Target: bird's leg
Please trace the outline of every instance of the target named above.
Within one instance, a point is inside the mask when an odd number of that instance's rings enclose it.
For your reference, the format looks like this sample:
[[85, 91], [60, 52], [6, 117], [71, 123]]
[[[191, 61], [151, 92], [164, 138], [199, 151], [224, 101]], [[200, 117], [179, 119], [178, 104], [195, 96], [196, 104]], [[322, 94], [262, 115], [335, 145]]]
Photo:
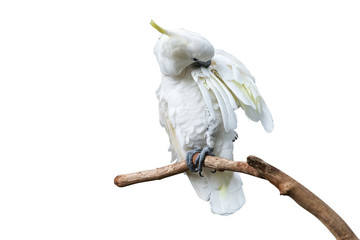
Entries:
[[[204, 161], [207, 155], [214, 156], [216, 155], [213, 152], [215, 143], [215, 139], [214, 138], [215, 132], [214, 123], [211, 121], [210, 121], [206, 131], [205, 136], [207, 146], [205, 147], [197, 157], [195, 161], [195, 164], [197, 164], [198, 168], [199, 175], [202, 177], [202, 173], [201, 175], [203, 164], [204, 166]], [[215, 173], [217, 171], [215, 170], [211, 172]]]
[[[191, 172], [199, 172], [200, 177], [203, 177], [201, 173], [202, 172], [202, 168], [204, 164], [204, 161], [207, 155], [214, 156], [216, 155], [213, 152], [215, 143], [214, 138], [214, 129], [213, 124], [209, 124], [209, 125], [205, 134], [206, 143], [206, 147], [202, 149], [196, 147], [192, 150], [188, 151], [186, 154], [186, 162]], [[196, 153], [201, 153], [196, 157], [195, 164], [192, 162], [193, 157]], [[212, 172], [215, 174], [216, 170]]]
[[[214, 149], [208, 146], [202, 149], [198, 148], [194, 148], [194, 149], [187, 152], [186, 155], [186, 163], [189, 168], [190, 171], [193, 172], [199, 172], [199, 174], [202, 178], [202, 173], [201, 175], [203, 164], [204, 166], [204, 161], [207, 155], [214, 156], [216, 155], [212, 152], [213, 150]], [[197, 153], [200, 153], [197, 157], [194, 164], [192, 160], [194, 155]]]
[[203, 148], [200, 153], [197, 157], [195, 161], [195, 165], [199, 166], [197, 168], [200, 176], [203, 177], [201, 173], [202, 172], [202, 168], [204, 164], [204, 161], [207, 155], [214, 156], [216, 155], [212, 152], [213, 150], [213, 148], [208, 146], [204, 148]]
[[202, 150], [199, 148], [195, 147], [194, 149], [187, 152], [186, 155], [186, 163], [188, 167], [191, 172], [197, 172], [196, 166], [193, 163], [193, 157], [196, 153], [200, 153]]

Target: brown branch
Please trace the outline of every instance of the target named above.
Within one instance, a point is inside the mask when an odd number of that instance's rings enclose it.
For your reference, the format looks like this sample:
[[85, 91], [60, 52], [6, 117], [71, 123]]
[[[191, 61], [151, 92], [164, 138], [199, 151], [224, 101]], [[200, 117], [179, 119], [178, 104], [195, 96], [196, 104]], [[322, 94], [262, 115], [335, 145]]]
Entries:
[[[204, 162], [204, 166], [221, 171], [225, 170], [239, 172], [251, 175], [260, 178], [266, 179], [278, 189], [281, 195], [286, 195], [290, 197], [302, 207], [319, 219], [329, 230], [334, 235], [336, 239], [347, 240], [359, 240], [354, 233], [339, 215], [324, 202], [314, 194], [298, 182], [283, 172], [262, 160], [254, 156], [249, 156], [246, 162], [231, 161], [229, 160], [211, 156], [207, 156]], [[180, 161], [173, 164], [152, 170], [137, 172], [128, 174], [118, 175], [114, 180], [115, 185], [122, 187], [138, 183], [155, 180], [159, 180], [167, 177], [181, 173], [186, 172], [188, 168], [185, 161]], [[195, 155], [192, 161], [194, 161], [197, 155]]]

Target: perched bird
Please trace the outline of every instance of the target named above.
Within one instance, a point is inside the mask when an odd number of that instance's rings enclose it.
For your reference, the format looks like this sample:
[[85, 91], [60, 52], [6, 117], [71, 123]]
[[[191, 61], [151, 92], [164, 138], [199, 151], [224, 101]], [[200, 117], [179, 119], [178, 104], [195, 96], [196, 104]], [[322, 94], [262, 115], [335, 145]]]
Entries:
[[[237, 126], [237, 118], [234, 110], [241, 108], [245, 111], [246, 116], [255, 122], [260, 120], [266, 132], [271, 132], [273, 128], [273, 122], [271, 114], [255, 84], [255, 79], [238, 59], [224, 51], [214, 49], [210, 42], [199, 34], [182, 29], [178, 30], [168, 30], [159, 26], [153, 20], [150, 24], [162, 34], [155, 46], [154, 50], [162, 75], [161, 84], [157, 91], [157, 96], [159, 100], [159, 115], [161, 124], [169, 135], [170, 145], [169, 149], [172, 153], [172, 161], [185, 159], [190, 170], [186, 173], [201, 200], [210, 201], [212, 213], [223, 215], [229, 215], [240, 209], [245, 202], [240, 175], [232, 172], [215, 172], [202, 166], [206, 155], [215, 155], [222, 158], [233, 160], [233, 142], [237, 137], [235, 130]], [[192, 159], [195, 153], [200, 153], [194, 165]]]

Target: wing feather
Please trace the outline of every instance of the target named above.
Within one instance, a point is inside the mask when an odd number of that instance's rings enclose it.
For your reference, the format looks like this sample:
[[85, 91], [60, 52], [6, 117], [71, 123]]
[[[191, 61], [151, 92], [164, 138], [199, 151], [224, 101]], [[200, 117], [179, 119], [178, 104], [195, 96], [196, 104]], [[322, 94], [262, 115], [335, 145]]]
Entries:
[[237, 108], [241, 107], [244, 111], [247, 117], [256, 122], [260, 120], [264, 128], [267, 132], [271, 132], [273, 129], [273, 120], [270, 112], [264, 100], [260, 94], [255, 84], [255, 79], [241, 62], [231, 55], [223, 51], [217, 50], [210, 67], [208, 68], [195, 69], [192, 73], [194, 79], [198, 84], [203, 96], [212, 116], [215, 116], [210, 95], [210, 91], [213, 92], [219, 105], [223, 120], [224, 127], [227, 132], [232, 129], [236, 129], [236, 116], [234, 112]]
[[194, 79], [198, 84], [198, 85], [209, 111], [212, 118], [213, 120], [215, 117], [215, 113], [214, 109], [210, 95], [209, 90], [208, 92], [207, 85], [206, 87], [204, 81], [206, 78], [198, 69], [192, 71], [192, 75]]
[[230, 91], [230, 90], [222, 80], [221, 82], [221, 79], [217, 77], [216, 76], [212, 71], [211, 73], [211, 78], [214, 82], [216, 86], [220, 88], [220, 92], [222, 92], [223, 97], [226, 97], [227, 101], [229, 101], [232, 108], [231, 110], [239, 108], [238, 107], [235, 99]]
[[224, 127], [227, 132], [229, 131], [229, 124], [227, 120], [228, 119], [227, 115], [228, 113], [227, 109], [225, 105], [225, 102], [218, 90], [213, 84], [212, 81], [207, 81], [207, 82], [210, 87], [212, 91], [215, 95], [217, 100], [220, 107], [220, 110], [222, 115]]
[[225, 120], [222, 121], [227, 121], [229, 128], [224, 130], [227, 132], [236, 128], [237, 126], [237, 122], [236, 115], [234, 111], [234, 107], [237, 108], [237, 106], [235, 100], [231, 94], [228, 89], [219, 78], [217, 78], [211, 71], [210, 75], [210, 79], [213, 84], [215, 87], [219, 92], [221, 96], [224, 100], [225, 106], [226, 116]]

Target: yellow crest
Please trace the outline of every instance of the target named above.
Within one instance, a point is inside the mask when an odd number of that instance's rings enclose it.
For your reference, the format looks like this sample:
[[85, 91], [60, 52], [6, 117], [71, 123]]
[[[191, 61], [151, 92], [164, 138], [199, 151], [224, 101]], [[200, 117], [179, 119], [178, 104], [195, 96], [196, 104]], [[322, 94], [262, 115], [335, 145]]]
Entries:
[[163, 34], [167, 34], [165, 29], [156, 24], [152, 19], [150, 23], [156, 30], [157, 30], [161, 33]]

